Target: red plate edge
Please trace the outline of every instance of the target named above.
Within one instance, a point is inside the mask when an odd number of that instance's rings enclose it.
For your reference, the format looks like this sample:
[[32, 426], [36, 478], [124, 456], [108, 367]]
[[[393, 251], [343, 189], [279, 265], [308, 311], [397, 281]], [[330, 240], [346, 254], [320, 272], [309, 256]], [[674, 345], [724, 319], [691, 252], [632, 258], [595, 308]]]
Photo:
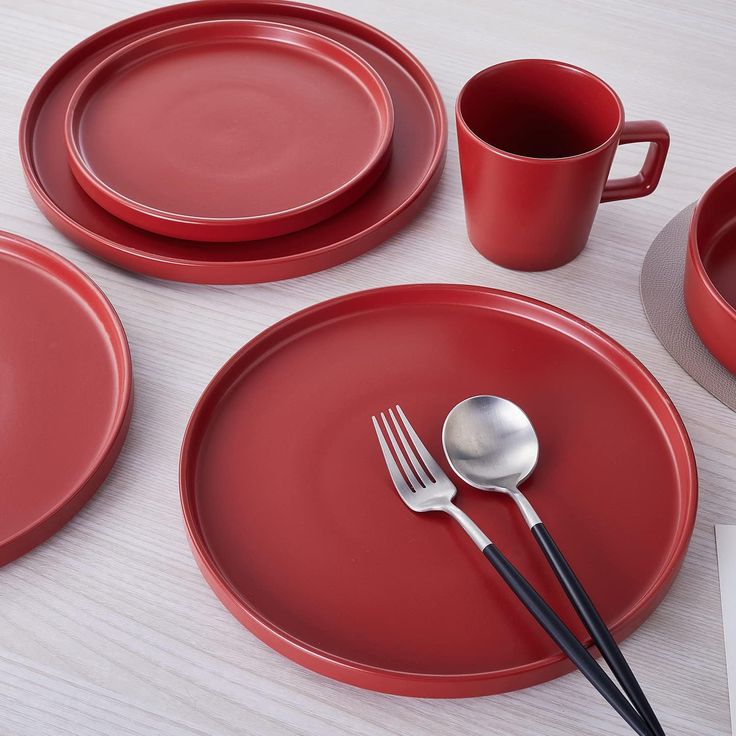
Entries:
[[[122, 349], [120, 407], [115, 428], [95, 465], [84, 481], [75, 492], [49, 511], [42, 520], [19, 532], [0, 547], [0, 566], [15, 560], [43, 542], [64, 526], [94, 494], [109, 474], [122, 448], [131, 422], [133, 407], [133, 389], [132, 362], [126, 334], [117, 312], [106, 295], [92, 279], [68, 259], [35, 242], [6, 231], [0, 231], [0, 241], [20, 246], [17, 252], [22, 256], [29, 250], [38, 255], [40, 260], [55, 273], [65, 272], [74, 279], [80, 281], [96, 295], [109, 320], [108, 328], [112, 328]], [[75, 290], [77, 295], [89, 305], [89, 300]]]
[[[667, 562], [649, 588], [627, 615], [608, 625], [617, 640], [621, 641], [638, 628], [663, 599], [673, 583], [684, 559], [694, 527], [698, 498], [697, 468], [691, 443], [682, 419], [674, 404], [658, 381], [636, 357], [604, 332], [572, 314], [540, 300], [510, 292], [486, 287], [460, 284], [412, 284], [376, 288], [352, 293], [318, 303], [288, 316], [261, 332], [236, 352], [214, 376], [198, 400], [186, 428], [180, 456], [180, 499], [189, 543], [200, 571], [219, 599], [231, 614], [263, 642], [284, 656], [314, 672], [351, 685], [387, 694], [427, 698], [452, 698], [484, 696], [509, 691], [503, 680], [512, 675], [519, 689], [542, 683], [574, 670], [572, 663], [562, 654], [506, 670], [458, 675], [415, 673], [389, 670], [356, 662], [325, 652], [302, 641], [275, 626], [250, 606], [220, 574], [198, 531], [186, 468], [200, 416], [211, 401], [216, 400], [221, 382], [247, 352], [260, 349], [268, 351], [268, 343], [272, 336], [310, 316], [352, 301], [390, 293], [478, 293], [513, 299], [520, 307], [519, 314], [524, 314], [526, 307], [545, 309], [562, 322], [576, 327], [575, 338], [583, 342], [586, 334], [597, 341], [601, 339], [609, 352], [605, 357], [612, 362], [624, 361], [636, 368], [669, 412], [686, 454], [686, 465], [683, 470], [683, 485], [690, 489], [682, 516], [685, 521]], [[600, 656], [592, 646], [592, 654]]]
[[[192, 283], [231, 284], [259, 283], [286, 279], [320, 271], [347, 261], [375, 247], [399, 230], [415, 216], [433, 192], [443, 171], [447, 146], [447, 114], [437, 85], [422, 63], [402, 45], [374, 26], [342, 13], [321, 7], [289, 0], [254, 0], [265, 11], [271, 6], [309, 13], [316, 20], [331, 21], [341, 29], [359, 28], [376, 41], [376, 46], [385, 52], [387, 45], [410, 61], [425, 87], [436, 110], [439, 144], [436, 149], [430, 166], [425, 175], [402, 205], [366, 229], [343, 240], [314, 250], [277, 258], [248, 262], [248, 276], [223, 275], [225, 267], [236, 271], [239, 262], [220, 262], [215, 268], [209, 263], [170, 258], [162, 263], [159, 259], [101, 237], [75, 222], [48, 197], [35, 174], [31, 158], [32, 142], [25, 139], [32, 111], [44, 86], [84, 45], [96, 46], [97, 42], [127, 26], [134, 28], [145, 27], [150, 19], [194, 7], [212, 5], [222, 8], [239, 4], [242, 0], [196, 0], [150, 10], [112, 24], [83, 39], [57, 59], [36, 84], [24, 106], [19, 127], [19, 148], [22, 167], [28, 188], [33, 199], [46, 218], [65, 235], [98, 257], [121, 267], [154, 277]], [[169, 273], [171, 265], [186, 266], [186, 273], [178, 272], [176, 278]], [[143, 261], [146, 268], [133, 268], [125, 263], [126, 258], [135, 258], [139, 265]]]

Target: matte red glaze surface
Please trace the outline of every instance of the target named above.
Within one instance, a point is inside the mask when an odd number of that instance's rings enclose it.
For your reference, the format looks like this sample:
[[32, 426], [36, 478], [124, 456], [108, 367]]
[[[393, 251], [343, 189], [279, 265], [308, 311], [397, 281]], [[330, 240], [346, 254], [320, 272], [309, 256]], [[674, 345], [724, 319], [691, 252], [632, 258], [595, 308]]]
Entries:
[[[163, 278], [202, 283], [247, 283], [284, 279], [324, 269], [350, 259], [379, 244], [415, 216], [436, 185], [444, 163], [447, 131], [444, 107], [436, 85], [417, 59], [387, 35], [354, 19], [334, 12], [296, 3], [259, 0], [220, 0], [170, 6], [139, 15], [107, 28], [79, 44], [57, 61], [39, 82], [26, 105], [20, 127], [21, 158], [31, 194], [49, 221], [84, 248], [124, 268]], [[174, 239], [144, 231], [113, 217], [85, 194], [69, 170], [64, 151], [64, 121], [67, 105], [78, 84], [93, 66], [115, 50], [146, 34], [183, 23], [230, 18], [271, 20], [313, 30], [345, 45], [371, 64], [387, 85], [394, 105], [395, 121], [391, 159], [382, 177], [358, 202], [327, 220], [297, 233], [263, 240], [221, 245]]]
[[[390, 483], [370, 420], [371, 415], [399, 402], [442, 466], [441, 427], [447, 412], [462, 398], [486, 392], [511, 398], [530, 415], [541, 442], [539, 466], [524, 487], [619, 640], [640, 624], [664, 596], [682, 561], [692, 529], [697, 501], [696, 469], [688, 437], [673, 405], [645, 368], [607, 336], [565, 312], [521, 296], [472, 286], [419, 285], [387, 288], [340, 297], [291, 316], [251, 341], [216, 375], [194, 411], [183, 443], [180, 480], [184, 516], [196, 559], [217, 596], [242, 623], [275, 650], [320, 673], [362, 687], [404, 695], [442, 697], [482, 695], [529, 686], [568, 672], [570, 666], [454, 522], [440, 514], [414, 514], [403, 505]], [[458, 501], [563, 615], [576, 634], [588, 640], [517, 510], [508, 499], [468, 488], [458, 481]]]
[[[655, 190], [662, 172], [670, 139], [665, 127], [656, 121], [624, 122], [624, 110], [616, 93], [600, 79], [580, 68], [560, 62], [534, 59], [507, 62], [482, 70], [466, 83], [456, 103], [456, 118], [467, 227], [470, 240], [481, 254], [502, 266], [520, 270], [543, 270], [558, 267], [575, 258], [586, 244], [599, 202], [644, 196]], [[650, 146], [643, 168], [636, 176], [606, 182], [618, 144], [650, 141]]]
[[690, 226], [685, 271], [685, 302], [691, 321], [703, 342], [716, 359], [732, 372], [736, 374], [736, 169], [732, 169], [717, 180], [705, 193], [696, 207]]
[[378, 74], [355, 53], [322, 35], [280, 24], [243, 20], [219, 20], [180, 26], [147, 36], [106, 58], [85, 78], [71, 100], [66, 120], [66, 134], [71, 170], [88, 195], [113, 214], [137, 226], [172, 237], [216, 241], [267, 238], [308, 227], [352, 204], [377, 180], [389, 160], [393, 123], [393, 108], [388, 90]]
[[132, 407], [132, 372], [126, 337], [115, 311], [97, 286], [71, 263], [39, 245], [5, 232], [0, 235], [0, 447], [0, 565], [8, 562], [37, 546], [67, 522], [95, 492], [108, 474], [122, 446], [128, 428]]

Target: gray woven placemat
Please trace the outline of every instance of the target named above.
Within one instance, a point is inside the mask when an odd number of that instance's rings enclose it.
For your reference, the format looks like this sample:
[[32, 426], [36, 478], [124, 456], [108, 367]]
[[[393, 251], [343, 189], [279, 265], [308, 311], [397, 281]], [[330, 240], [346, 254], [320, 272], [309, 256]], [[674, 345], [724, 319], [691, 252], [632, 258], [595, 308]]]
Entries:
[[645, 312], [653, 331], [670, 354], [694, 379], [730, 409], [736, 410], [736, 376], [723, 367], [707, 350], [695, 331], [688, 317], [684, 301], [683, 282], [688, 229], [694, 206], [693, 203], [673, 218], [654, 240], [645, 258], [640, 279], [640, 293]]

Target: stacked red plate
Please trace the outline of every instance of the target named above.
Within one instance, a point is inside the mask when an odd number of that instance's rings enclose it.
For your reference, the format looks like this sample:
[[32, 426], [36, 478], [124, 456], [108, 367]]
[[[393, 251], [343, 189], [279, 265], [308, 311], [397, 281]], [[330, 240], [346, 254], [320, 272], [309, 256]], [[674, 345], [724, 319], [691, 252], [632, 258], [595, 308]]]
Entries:
[[87, 249], [123, 267], [164, 278], [208, 283], [243, 283], [287, 278], [335, 265], [376, 245], [412, 217], [436, 183], [445, 156], [446, 126], [442, 101], [430, 76], [406, 50], [380, 32], [350, 18], [314, 7], [283, 2], [203, 2], [173, 6], [137, 16], [105, 29], [68, 52], [43, 77], [29, 99], [21, 122], [20, 151], [32, 195], [52, 222]]

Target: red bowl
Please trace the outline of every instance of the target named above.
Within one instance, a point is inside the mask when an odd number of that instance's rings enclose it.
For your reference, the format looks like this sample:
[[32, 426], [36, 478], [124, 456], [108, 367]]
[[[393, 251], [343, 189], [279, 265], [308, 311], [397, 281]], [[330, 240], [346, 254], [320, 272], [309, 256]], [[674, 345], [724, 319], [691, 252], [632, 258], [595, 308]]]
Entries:
[[729, 370], [736, 375], [736, 167], [719, 178], [705, 193], [697, 205], [690, 225], [686, 260], [684, 289], [686, 306], [692, 324], [705, 345], [715, 358]]

